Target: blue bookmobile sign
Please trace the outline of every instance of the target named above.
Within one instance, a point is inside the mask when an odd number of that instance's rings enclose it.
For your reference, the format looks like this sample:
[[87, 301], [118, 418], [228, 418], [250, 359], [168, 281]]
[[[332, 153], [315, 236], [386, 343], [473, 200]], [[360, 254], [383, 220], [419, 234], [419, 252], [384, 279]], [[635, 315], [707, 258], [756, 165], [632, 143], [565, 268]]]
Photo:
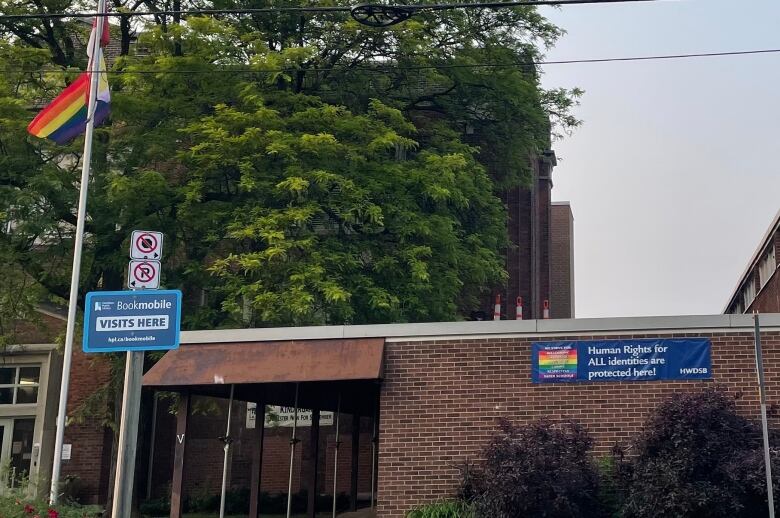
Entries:
[[87, 294], [85, 306], [83, 350], [90, 353], [100, 352], [139, 351], [176, 349], [179, 345], [180, 338], [181, 290], [150, 290], [140, 291], [91, 292]]
[[532, 382], [537, 383], [628, 381], [685, 380], [711, 379], [711, 341], [706, 338], [684, 338], [678, 339], [638, 339], [532, 342]]

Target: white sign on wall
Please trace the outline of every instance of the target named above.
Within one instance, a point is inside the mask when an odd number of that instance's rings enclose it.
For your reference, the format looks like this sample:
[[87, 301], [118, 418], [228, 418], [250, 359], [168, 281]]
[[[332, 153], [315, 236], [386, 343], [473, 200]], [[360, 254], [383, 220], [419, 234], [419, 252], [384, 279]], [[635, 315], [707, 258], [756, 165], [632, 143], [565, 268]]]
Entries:
[[[292, 427], [294, 418], [295, 411], [294, 407], [284, 407], [267, 405], [264, 424], [264, 428], [285, 427]], [[251, 429], [256, 427], [257, 413], [257, 403], [247, 403], [246, 428]], [[310, 427], [312, 423], [312, 411], [308, 409], [298, 409], [297, 427]], [[333, 412], [324, 411], [320, 413], [320, 426], [332, 426], [334, 422], [334, 416]]]
[[247, 402], [246, 426], [247, 429], [254, 429], [256, 426], [256, 416], [257, 404], [252, 402]]

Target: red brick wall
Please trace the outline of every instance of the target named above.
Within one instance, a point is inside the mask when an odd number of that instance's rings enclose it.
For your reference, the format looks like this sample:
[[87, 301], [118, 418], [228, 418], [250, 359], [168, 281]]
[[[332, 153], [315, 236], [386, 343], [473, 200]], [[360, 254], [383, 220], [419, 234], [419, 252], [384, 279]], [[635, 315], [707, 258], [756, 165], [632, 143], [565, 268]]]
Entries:
[[[553, 168], [540, 158], [534, 156], [531, 160], [531, 186], [518, 185], [507, 189], [501, 197], [507, 208], [507, 230], [510, 247], [506, 252], [506, 266], [508, 277], [506, 289], [502, 290], [502, 319], [515, 319], [515, 306], [518, 295], [523, 299], [525, 319], [542, 318], [542, 301], [550, 298], [551, 193], [552, 183], [548, 176]], [[493, 300], [491, 297], [487, 318], [492, 319]], [[538, 283], [537, 301], [534, 298], [534, 282]]]
[[40, 313], [36, 313], [34, 321], [21, 321], [15, 322], [13, 331], [14, 337], [18, 343], [27, 344], [54, 343], [57, 336], [65, 332], [66, 322], [61, 319]]
[[780, 313], [780, 271], [776, 270], [773, 276], [769, 281], [757, 295], [755, 299], [746, 312], [751, 314], [755, 309], [761, 313]]
[[[80, 424], [71, 424], [66, 427], [64, 443], [72, 445], [72, 459], [63, 461], [62, 468], [62, 477], [70, 475], [77, 477], [83, 486], [85, 503], [103, 503], [107, 499], [112, 443], [112, 432], [101, 424], [100, 419], [89, 418]], [[67, 408], [69, 417], [73, 415], [74, 410], [78, 408], [100, 387], [105, 385], [110, 378], [109, 366], [105, 357], [100, 355], [87, 355], [82, 352], [80, 345], [76, 344], [73, 351], [69, 394]]]
[[573, 219], [570, 205], [553, 204], [551, 208], [551, 220], [550, 231], [551, 235], [550, 258], [550, 312], [551, 318], [573, 318], [574, 314], [573, 299], [574, 279], [573, 262]]
[[[399, 342], [386, 344], [386, 374], [381, 396], [378, 514], [381, 518], [400, 518], [414, 505], [454, 495], [459, 475], [458, 466], [468, 459], [475, 459], [494, 431], [498, 419], [504, 417], [516, 422], [525, 422], [542, 417], [576, 420], [586, 425], [594, 436], [596, 455], [605, 454], [615, 442], [628, 442], [637, 432], [650, 411], [675, 392], [697, 390], [718, 383], [741, 397], [737, 405], [745, 415], [758, 418], [752, 333], [674, 335], [712, 337], [712, 361], [714, 381], [662, 382], [613, 382], [533, 385], [530, 380], [530, 338], [501, 338]], [[774, 331], [763, 336], [769, 402], [772, 406], [771, 425], [780, 425], [776, 407], [780, 400], [780, 333]], [[613, 338], [644, 338], [658, 335], [609, 336]], [[600, 336], [587, 336], [582, 339], [607, 338]], [[409, 426], [409, 416], [414, 416], [413, 424]]]

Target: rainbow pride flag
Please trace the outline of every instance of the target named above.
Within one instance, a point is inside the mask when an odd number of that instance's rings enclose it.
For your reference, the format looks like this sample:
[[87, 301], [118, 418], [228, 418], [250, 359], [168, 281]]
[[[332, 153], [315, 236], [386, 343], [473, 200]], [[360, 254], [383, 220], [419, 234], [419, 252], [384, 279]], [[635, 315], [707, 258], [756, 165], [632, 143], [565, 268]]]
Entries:
[[[98, 53], [98, 60], [90, 59], [89, 71], [83, 73], [37, 115], [29, 125], [27, 129], [32, 135], [42, 138], [47, 138], [61, 145], [66, 143], [85, 131], [88, 117], [88, 107], [89, 91], [92, 73], [98, 73], [98, 83], [97, 102], [95, 107], [94, 120], [95, 125], [101, 124], [108, 116], [110, 112], [110, 93], [107, 79], [105, 62], [101, 48]], [[108, 43], [108, 27], [106, 23], [100, 42], [101, 47]], [[92, 42], [96, 32], [94, 24], [90, 40]], [[97, 60], [97, 67], [92, 66]], [[93, 48], [90, 43], [88, 49]]]
[[539, 352], [538, 359], [539, 375], [541, 379], [572, 379], [576, 377], [577, 373], [577, 348], [563, 348], [555, 350], [543, 350]]

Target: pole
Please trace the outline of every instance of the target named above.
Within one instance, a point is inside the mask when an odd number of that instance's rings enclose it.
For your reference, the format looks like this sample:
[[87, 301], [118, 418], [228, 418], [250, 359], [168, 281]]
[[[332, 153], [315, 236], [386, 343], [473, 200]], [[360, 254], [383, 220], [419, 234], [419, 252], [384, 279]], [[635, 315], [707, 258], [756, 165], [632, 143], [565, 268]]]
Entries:
[[767, 416], [763, 361], [761, 344], [759, 315], [757, 311], [754, 311], [755, 337], [755, 351], [759, 390], [762, 424], [763, 442], [768, 502], [769, 518], [775, 518], [771, 464], [769, 445], [769, 440]]
[[219, 517], [224, 518], [225, 514], [226, 493], [227, 487], [227, 477], [230, 445], [232, 441], [230, 437], [230, 429], [235, 385], [231, 384], [229, 403], [227, 418], [226, 433], [224, 441], [224, 452], [223, 467], [222, 482], [220, 504], [220, 512]]
[[296, 436], [297, 426], [299, 384], [297, 382], [295, 386], [294, 413], [294, 417], [291, 441], [289, 477], [288, 482], [288, 488], [286, 518], [291, 518], [292, 493], [293, 471], [295, 451], [297, 440]]
[[[54, 458], [49, 499], [51, 505], [56, 504], [59, 494], [59, 484], [66, 417], [66, 410], [69, 387], [69, 381], [75, 329], [81, 264], [87, 203], [88, 185], [89, 184], [94, 124], [93, 115], [95, 111], [99, 74], [93, 70], [90, 79], [90, 89], [88, 103], [88, 116], [86, 127], [79, 197], [70, 289], [61, 381], [55, 439]], [[93, 63], [99, 63], [100, 41], [106, 17], [98, 16], [96, 22], [94, 44], [92, 51]], [[98, 0], [97, 14], [105, 13], [105, 0]], [[94, 66], [90, 69], [96, 70], [100, 67]]]
[[336, 518], [337, 490], [338, 461], [339, 453], [340, 439], [339, 435], [340, 413], [341, 393], [338, 397], [336, 416], [335, 442], [334, 455], [333, 493], [332, 512], [332, 518]]
[[158, 395], [155, 391], [153, 394], [152, 422], [151, 427], [151, 436], [149, 448], [149, 456], [147, 476], [146, 499], [151, 499], [152, 489], [152, 483], [154, 462], [154, 458], [156, 437], [157, 417], [158, 407]]
[[373, 510], [375, 505], [376, 483], [376, 475], [378, 443], [378, 409], [375, 405], [374, 413], [373, 426], [372, 449], [371, 483], [371, 500], [370, 506]]
[[129, 518], [131, 508], [137, 444], [137, 433], [139, 418], [144, 356], [144, 351], [127, 351], [126, 356], [126, 362], [117, 458], [112, 514], [112, 518]]

